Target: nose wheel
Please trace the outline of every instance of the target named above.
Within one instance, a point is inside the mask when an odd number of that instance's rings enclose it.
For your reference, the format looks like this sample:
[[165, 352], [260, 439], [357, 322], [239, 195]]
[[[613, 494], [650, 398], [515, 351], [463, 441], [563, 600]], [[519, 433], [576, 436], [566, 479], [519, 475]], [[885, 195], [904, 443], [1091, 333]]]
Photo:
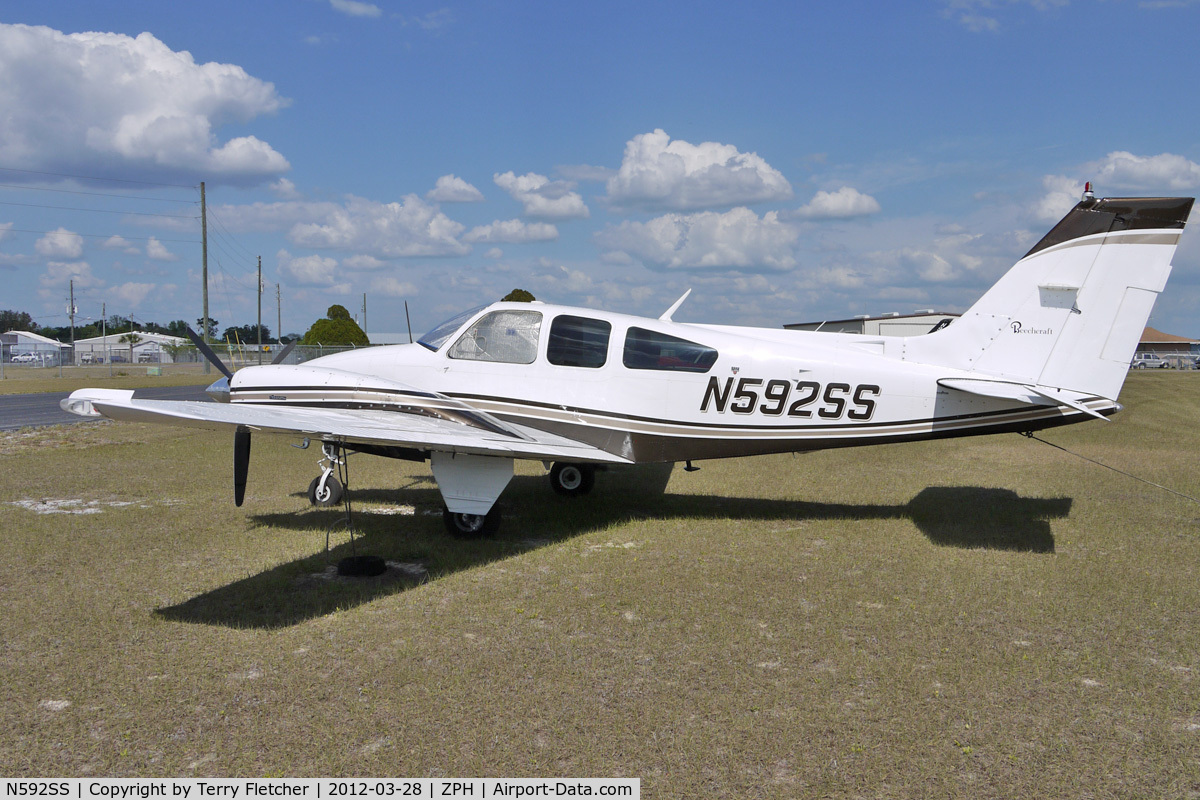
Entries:
[[324, 443], [322, 447], [323, 457], [317, 464], [323, 470], [321, 475], [313, 479], [308, 488], [307, 494], [310, 504], [320, 507], [330, 507], [340, 504], [344, 495], [344, 487], [334, 473], [338, 467], [345, 464], [345, 460], [338, 446], [333, 443]]
[[578, 496], [586, 494], [593, 488], [595, 480], [595, 466], [584, 464], [555, 463], [552, 467], [550, 473], [551, 486], [556, 493], [565, 496]]
[[344, 493], [344, 488], [338, 479], [331, 474], [327, 474], [313, 479], [308, 488], [307, 494], [310, 503], [315, 506], [322, 507], [329, 507], [338, 505], [341, 501]]

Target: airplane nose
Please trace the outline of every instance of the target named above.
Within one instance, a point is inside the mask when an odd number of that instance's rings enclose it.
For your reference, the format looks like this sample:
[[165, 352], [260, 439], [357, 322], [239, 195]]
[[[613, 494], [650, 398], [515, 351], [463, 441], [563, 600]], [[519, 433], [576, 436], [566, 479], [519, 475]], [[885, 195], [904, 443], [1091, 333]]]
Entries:
[[218, 402], [226, 403], [230, 403], [230, 392], [229, 379], [223, 376], [211, 384], [205, 391], [212, 399]]

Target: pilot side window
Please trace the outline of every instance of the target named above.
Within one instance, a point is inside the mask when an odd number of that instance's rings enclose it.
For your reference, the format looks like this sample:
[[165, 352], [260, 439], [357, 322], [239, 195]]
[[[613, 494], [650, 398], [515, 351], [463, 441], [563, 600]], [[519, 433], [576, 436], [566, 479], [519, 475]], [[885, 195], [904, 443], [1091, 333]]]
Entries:
[[623, 355], [623, 366], [632, 369], [675, 371], [703, 373], [709, 371], [719, 355], [715, 349], [677, 337], [641, 328], [631, 327], [626, 337]]
[[553, 320], [550, 330], [547, 351], [547, 360], [553, 365], [595, 368], [602, 367], [606, 362], [611, 329], [611, 324], [606, 321], [569, 315], [560, 315]]
[[457, 359], [522, 364], [530, 364], [535, 360], [542, 317], [541, 312], [504, 310], [491, 312], [481, 318], [461, 335], [448, 352], [450, 358]]

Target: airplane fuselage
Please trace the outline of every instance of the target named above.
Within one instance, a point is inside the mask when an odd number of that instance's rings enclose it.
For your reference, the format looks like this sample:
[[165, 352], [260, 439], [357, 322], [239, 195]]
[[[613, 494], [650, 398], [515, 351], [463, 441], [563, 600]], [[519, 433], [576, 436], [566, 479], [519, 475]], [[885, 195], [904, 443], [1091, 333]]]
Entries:
[[[313, 377], [310, 389], [300, 389], [293, 368], [288, 367], [286, 387], [276, 381], [286, 374], [277, 367], [249, 368], [236, 373], [232, 401], [409, 410], [423, 401], [401, 387], [413, 387], [455, 399], [493, 417], [581, 441], [626, 460], [637, 462], [685, 461], [1011, 431], [1029, 431], [1080, 420], [1081, 413], [1069, 408], [985, 397], [943, 388], [938, 381], [971, 374], [906, 359], [904, 338], [687, 324], [563, 306], [502, 303], [477, 311], [435, 349], [419, 344], [378, 347], [326, 356], [303, 364]], [[524, 346], [486, 352], [461, 343], [485, 328], [493, 341], [513, 318], [524, 326], [511, 334]], [[1119, 408], [1115, 403], [1094, 397], [1081, 399], [1104, 415]], [[340, 387], [341, 374], [371, 377]], [[560, 318], [568, 321], [572, 338], [564, 346]], [[503, 317], [498, 325], [487, 326], [488, 315]], [[593, 334], [580, 344], [579, 330]]]

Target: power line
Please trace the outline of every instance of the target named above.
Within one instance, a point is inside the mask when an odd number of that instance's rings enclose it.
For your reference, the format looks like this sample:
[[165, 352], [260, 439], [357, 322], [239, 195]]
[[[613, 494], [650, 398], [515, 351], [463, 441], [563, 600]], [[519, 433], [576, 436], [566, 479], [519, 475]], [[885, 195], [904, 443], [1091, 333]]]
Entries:
[[214, 225], [213, 235], [229, 244], [230, 247], [234, 247], [241, 251], [248, 258], [252, 259], [256, 257], [256, 254], [252, 252], [235, 239], [231, 233], [222, 225], [214, 219], [213, 222], [218, 224]]
[[[148, 241], [152, 239], [162, 242], [196, 244], [200, 244], [199, 240], [164, 239], [157, 237], [138, 237], [126, 236], [119, 234], [92, 234], [69, 232], [73, 235], [89, 238], [95, 238], [108, 239], [114, 236], [119, 236], [123, 239], [133, 241]], [[46, 234], [57, 233], [60, 231], [53, 231], [10, 228], [0, 228], [5, 232], [19, 232], [35, 234]]]
[[199, 217], [192, 215], [175, 215], [119, 210], [111, 210], [60, 206], [43, 204], [24, 203], [9, 201], [0, 201], [0, 205], [39, 208], [46, 209], [78, 211], [96, 213], [118, 214], [179, 219], [196, 219]]
[[234, 246], [241, 250], [250, 258], [255, 258], [256, 254], [252, 252], [238, 242], [225, 224], [220, 219], [218, 215], [214, 214], [213, 209], [209, 207], [208, 212], [210, 218], [225, 236], [226, 239]]
[[231, 253], [218, 241], [216, 239], [210, 238], [210, 244], [216, 249], [221, 251], [231, 262], [240, 267], [249, 268], [245, 263], [241, 261], [239, 257]]
[[163, 183], [106, 177], [101, 177], [73, 174], [31, 170], [5, 167], [0, 167], [0, 171], [51, 176], [105, 182], [111, 182], [135, 184], [160, 187], [198, 189], [198, 185]]
[[31, 186], [19, 184], [0, 183], [0, 187], [19, 190], [61, 193], [118, 198], [125, 199], [163, 202], [196, 205], [196, 200], [183, 200], [175, 198], [149, 197], [136, 195], [93, 192], [78, 190], [71, 190]]

